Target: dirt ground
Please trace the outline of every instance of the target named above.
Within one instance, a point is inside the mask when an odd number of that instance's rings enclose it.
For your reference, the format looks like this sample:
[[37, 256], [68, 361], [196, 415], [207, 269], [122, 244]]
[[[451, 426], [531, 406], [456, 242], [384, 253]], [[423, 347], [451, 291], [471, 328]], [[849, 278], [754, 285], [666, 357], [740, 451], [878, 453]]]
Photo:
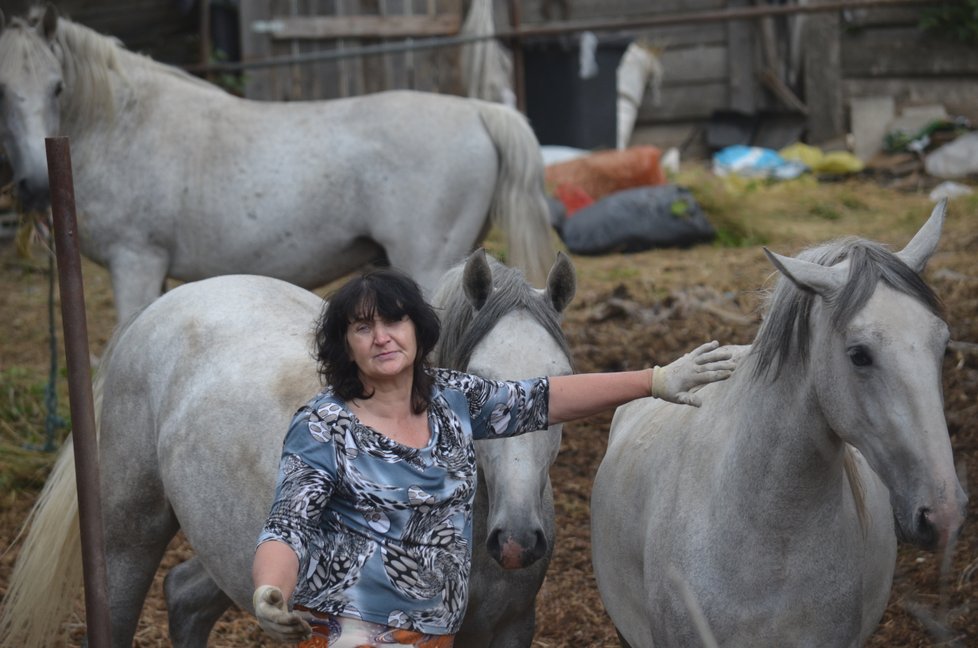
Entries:
[[[701, 246], [687, 250], [658, 250], [629, 255], [573, 257], [579, 276], [579, 291], [566, 316], [564, 327], [579, 371], [616, 370], [666, 363], [702, 342], [714, 338], [726, 343], [750, 343], [760, 322], [760, 290], [767, 285], [772, 270], [759, 244], [790, 255], [806, 245], [842, 235], [862, 235], [902, 248], [930, 212], [931, 203], [921, 194], [889, 191], [872, 184], [853, 182], [826, 188], [808, 185], [779, 189], [740, 188], [723, 218], [748, 244], [739, 247]], [[552, 472], [557, 508], [558, 541], [548, 577], [538, 597], [536, 647], [616, 646], [614, 630], [600, 603], [590, 567], [589, 491], [602, 456], [610, 415], [566, 424], [563, 447]], [[900, 550], [890, 604], [869, 646], [978, 646], [978, 534], [973, 523], [967, 525], [942, 569], [942, 557], [905, 545]], [[978, 200], [962, 199], [952, 203], [940, 249], [929, 265], [925, 276], [945, 302], [953, 340], [957, 343], [945, 356], [944, 377], [947, 421], [964, 485], [978, 474], [978, 356], [973, 345], [978, 342]], [[44, 385], [48, 369], [48, 260], [35, 244], [32, 259], [22, 259], [11, 239], [0, 244], [0, 398], [12, 401], [23, 384]], [[0, 593], [4, 592], [17, 551], [16, 532], [35, 496], [47, 463], [42, 457], [34, 470], [0, 495]], [[106, 271], [86, 261], [83, 265], [91, 352], [98, 356], [115, 323]], [[268, 646], [251, 616], [232, 610], [211, 635], [214, 647]], [[142, 648], [168, 645], [159, 577], [147, 603], [135, 646]], [[192, 550], [177, 538], [167, 556], [167, 566], [186, 558]], [[69, 646], [79, 646], [85, 617], [80, 600]], [[7, 408], [0, 432], [5, 442], [25, 421], [12, 421]], [[41, 429], [44, 411], [32, 411], [27, 425]], [[12, 455], [0, 460], [0, 475], [15, 465]], [[977, 497], [969, 505], [969, 519], [976, 520]], [[706, 204], [718, 197], [699, 194]]]

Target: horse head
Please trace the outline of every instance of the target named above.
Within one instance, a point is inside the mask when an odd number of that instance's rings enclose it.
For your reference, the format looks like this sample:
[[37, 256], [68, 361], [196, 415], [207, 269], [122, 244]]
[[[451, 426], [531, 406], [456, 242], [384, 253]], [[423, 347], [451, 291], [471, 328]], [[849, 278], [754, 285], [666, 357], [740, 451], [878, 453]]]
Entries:
[[47, 166], [44, 139], [59, 134], [61, 114], [61, 97], [64, 86], [62, 68], [53, 45], [58, 23], [58, 13], [49, 3], [46, 7], [34, 11], [25, 19], [13, 18], [8, 26], [0, 22], [0, 143], [8, 156], [21, 208], [27, 211], [47, 209], [49, 202]]
[[945, 547], [955, 536], [963, 520], [966, 498], [955, 471], [944, 412], [942, 389], [942, 360], [950, 336], [938, 299], [919, 275], [937, 246], [944, 218], [946, 200], [935, 207], [929, 220], [902, 251], [894, 254], [879, 245], [854, 239], [812, 250], [808, 259], [784, 257], [767, 252], [774, 266], [795, 286], [811, 296], [808, 306], [811, 336], [808, 356], [813, 390], [829, 427], [839, 438], [857, 448], [888, 487], [899, 538], [928, 548]]
[[[484, 250], [477, 250], [467, 259], [460, 274], [448, 275], [435, 299], [437, 304], [449, 283], [454, 285], [454, 299], [443, 302], [443, 346], [439, 352], [439, 363], [468, 371], [490, 379], [516, 379], [568, 373], [572, 370], [568, 350], [559, 326], [561, 314], [573, 297], [577, 279], [571, 261], [561, 253], [549, 272], [546, 288], [538, 289], [531, 287], [520, 272], [486, 256]], [[495, 562], [507, 569], [525, 568], [551, 553], [554, 533], [552, 499], [549, 471], [559, 449], [562, 426], [556, 425], [547, 430], [505, 439], [476, 441], [481, 485], [487, 500], [476, 514], [477, 533], [485, 516], [485, 550]]]

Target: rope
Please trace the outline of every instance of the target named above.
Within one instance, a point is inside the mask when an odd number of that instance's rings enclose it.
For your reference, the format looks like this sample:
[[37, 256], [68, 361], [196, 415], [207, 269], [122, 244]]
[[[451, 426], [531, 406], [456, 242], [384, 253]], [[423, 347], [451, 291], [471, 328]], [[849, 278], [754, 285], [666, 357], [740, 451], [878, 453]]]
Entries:
[[55, 255], [52, 242], [49, 237], [50, 229], [45, 227], [41, 214], [35, 213], [25, 216], [33, 223], [28, 225], [45, 244], [48, 255], [48, 273], [49, 277], [48, 298], [48, 312], [49, 354], [50, 358], [48, 382], [45, 387], [45, 440], [42, 446], [37, 446], [30, 444], [24, 445], [27, 449], [45, 452], [53, 452], [59, 447], [56, 442], [57, 430], [67, 427], [67, 421], [58, 415], [58, 399], [57, 392], [58, 370], [58, 349], [56, 331], [55, 304]]

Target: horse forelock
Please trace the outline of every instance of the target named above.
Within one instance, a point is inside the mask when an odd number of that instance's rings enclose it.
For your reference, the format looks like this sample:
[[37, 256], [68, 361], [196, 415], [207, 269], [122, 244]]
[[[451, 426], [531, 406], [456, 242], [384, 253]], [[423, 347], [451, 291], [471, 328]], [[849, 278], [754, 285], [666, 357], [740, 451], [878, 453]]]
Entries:
[[6, 76], [16, 72], [15, 68], [22, 67], [30, 72], [39, 69], [44, 59], [52, 56], [51, 52], [44, 46], [43, 42], [36, 34], [34, 28], [30, 26], [26, 20], [15, 16], [0, 34], [0, 72]]
[[462, 370], [466, 368], [474, 351], [480, 343], [506, 315], [517, 310], [525, 310], [557, 343], [563, 354], [570, 359], [570, 351], [560, 325], [560, 314], [539, 294], [528, 284], [520, 270], [507, 266], [489, 257], [493, 280], [493, 290], [485, 305], [477, 311], [472, 307], [464, 293], [461, 268], [454, 268], [446, 274], [436, 300], [440, 305], [442, 335], [439, 347], [438, 363], [442, 366]]
[[[874, 293], [880, 282], [923, 303], [934, 314], [944, 320], [944, 310], [940, 299], [921, 277], [884, 246], [878, 243], [854, 237], [848, 237], [803, 251], [797, 258], [825, 266], [832, 266], [847, 260], [849, 264], [847, 281], [836, 291], [823, 296], [823, 303], [828, 307], [831, 325], [839, 331], [860, 312]], [[795, 362], [802, 368], [807, 366], [812, 333], [811, 316], [816, 297], [816, 293], [799, 289], [788, 277], [780, 276], [767, 299], [766, 315], [753, 344], [755, 359], [753, 376], [756, 380], [766, 375], [773, 381], [789, 362]]]

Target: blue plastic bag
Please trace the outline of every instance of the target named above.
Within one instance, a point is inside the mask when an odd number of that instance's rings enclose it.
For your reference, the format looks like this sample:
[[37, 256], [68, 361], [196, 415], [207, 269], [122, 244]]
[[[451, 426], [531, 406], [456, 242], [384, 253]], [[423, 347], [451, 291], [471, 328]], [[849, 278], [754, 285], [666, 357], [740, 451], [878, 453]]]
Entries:
[[734, 145], [719, 150], [713, 157], [713, 170], [716, 175], [723, 176], [730, 174], [734, 174], [746, 177], [771, 178], [782, 180], [791, 179], [797, 177], [806, 171], [807, 167], [801, 162], [784, 160], [776, 151], [771, 149], [741, 145]]

